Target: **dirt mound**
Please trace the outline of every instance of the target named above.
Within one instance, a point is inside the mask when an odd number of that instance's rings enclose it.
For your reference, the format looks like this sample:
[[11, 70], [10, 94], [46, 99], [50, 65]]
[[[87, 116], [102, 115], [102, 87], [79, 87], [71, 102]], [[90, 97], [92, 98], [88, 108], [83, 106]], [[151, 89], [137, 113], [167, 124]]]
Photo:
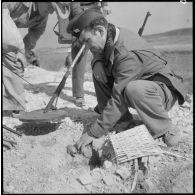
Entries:
[[[85, 82], [85, 92], [86, 106], [83, 108], [79, 108], [74, 105], [71, 90], [71, 76], [67, 81], [67, 83], [58, 100], [57, 107], [63, 109], [67, 112], [67, 116], [59, 123], [38, 125], [26, 124], [16, 119], [9, 117], [3, 117], [3, 124], [22, 133], [22, 138], [10, 132], [3, 130], [3, 137], [16, 142], [18, 144], [10, 149], [3, 147], [3, 188], [4, 192], [15, 193], [130, 193], [134, 179], [135, 171], [134, 162], [130, 161], [118, 166], [109, 160], [105, 158], [103, 162], [98, 163], [92, 162], [81, 155], [77, 155], [73, 158], [67, 153], [66, 146], [70, 144], [74, 144], [85, 130], [95, 121], [98, 115], [91, 110], [96, 106], [96, 97], [95, 97], [93, 84], [90, 80]], [[188, 101], [181, 108], [176, 104], [169, 114], [174, 123], [180, 127], [183, 133], [183, 139], [178, 145], [172, 148], [168, 148], [163, 145], [163, 149], [176, 155], [165, 154], [149, 158], [149, 165], [147, 173], [141, 172], [138, 176], [137, 184], [134, 191], [139, 193], [146, 192], [151, 192], [158, 193], [181, 192], [188, 193], [193, 191], [192, 178], [193, 170], [192, 166], [193, 148], [193, 123], [192, 106], [193, 96], [189, 96]], [[37, 92], [33, 91], [27, 84], [25, 88], [27, 111], [45, 108], [55, 89], [63, 76], [63, 72], [49, 72], [37, 67], [29, 67], [25, 73], [26, 79], [35, 85]]]

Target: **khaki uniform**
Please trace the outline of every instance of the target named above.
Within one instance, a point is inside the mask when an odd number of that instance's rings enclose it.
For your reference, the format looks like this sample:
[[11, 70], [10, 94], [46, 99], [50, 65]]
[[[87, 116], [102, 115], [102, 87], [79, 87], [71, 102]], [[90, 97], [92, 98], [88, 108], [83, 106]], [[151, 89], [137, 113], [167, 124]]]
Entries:
[[[38, 40], [45, 30], [48, 18], [49, 17], [41, 17], [38, 12], [33, 2], [2, 2], [2, 9], [8, 9], [11, 17], [15, 23], [18, 28], [28, 28], [28, 32], [23, 40], [26, 50], [30, 50], [34, 48]], [[14, 57], [8, 58], [3, 55], [3, 65], [9, 68], [3, 68], [3, 85], [4, 90], [3, 99], [3, 110], [24, 110], [25, 108], [24, 90], [23, 85], [23, 81], [9, 70], [10, 69], [14, 71], [16, 73], [20, 75], [22, 71], [22, 67], [20, 63], [14, 60], [16, 57], [14, 53], [9, 53], [9, 55]]]
[[180, 77], [176, 76], [167, 63], [155, 49], [140, 37], [136, 34], [126, 29], [120, 28], [118, 37], [113, 47], [105, 50], [103, 62], [105, 63], [105, 72], [108, 78], [108, 83], [104, 84], [93, 78], [96, 92], [99, 109], [102, 113], [91, 129], [91, 133], [96, 137], [100, 137], [107, 134], [109, 131], [124, 114], [127, 113], [129, 107], [135, 108], [137, 111], [141, 119], [155, 139], [166, 132], [172, 123], [167, 111], [169, 111], [178, 99], [179, 104], [183, 104], [186, 94], [185, 88]]

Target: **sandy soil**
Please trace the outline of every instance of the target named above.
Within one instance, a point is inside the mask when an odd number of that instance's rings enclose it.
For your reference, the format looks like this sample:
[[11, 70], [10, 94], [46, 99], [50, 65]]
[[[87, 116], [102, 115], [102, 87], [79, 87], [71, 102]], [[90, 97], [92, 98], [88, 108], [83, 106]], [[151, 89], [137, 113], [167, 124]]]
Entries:
[[[22, 133], [21, 138], [7, 130], [3, 130], [3, 137], [14, 141], [18, 144], [9, 149], [3, 146], [3, 191], [9, 193], [130, 193], [135, 173], [134, 169], [134, 165], [132, 161], [119, 165], [113, 163], [101, 164], [95, 163], [86, 158], [81, 155], [76, 155], [74, 158], [67, 154], [66, 146], [69, 144], [74, 144], [79, 138], [83, 131], [87, 129], [99, 115], [90, 110], [96, 106], [96, 98], [92, 81], [86, 81], [84, 86], [85, 88], [85, 94], [86, 106], [82, 108], [76, 107], [73, 101], [71, 87], [71, 75], [67, 81], [65, 87], [58, 98], [57, 107], [63, 109], [66, 113], [66, 117], [59, 123], [45, 124], [40, 126], [23, 123], [15, 118], [7, 117], [3, 117], [3, 124]], [[193, 112], [192, 108], [193, 96], [190, 96], [182, 107], [175, 105], [169, 114], [172, 119], [174, 124], [177, 124], [182, 131], [183, 135], [182, 141], [176, 147], [168, 148], [162, 144], [162, 149], [178, 155], [178, 156], [169, 155], [165, 154], [149, 158], [149, 162], [148, 171], [139, 173], [137, 184], [133, 192], [142, 193], [150, 192], [157, 193], [169, 193], [173, 192], [178, 193], [193, 193]], [[26, 107], [28, 111], [45, 108], [52, 95], [64, 74], [64, 71], [58, 72], [47, 71], [40, 68], [29, 66], [25, 72], [24, 78], [34, 85], [36, 91], [29, 85], [25, 83]], [[85, 76], [90, 78], [90, 75]]]

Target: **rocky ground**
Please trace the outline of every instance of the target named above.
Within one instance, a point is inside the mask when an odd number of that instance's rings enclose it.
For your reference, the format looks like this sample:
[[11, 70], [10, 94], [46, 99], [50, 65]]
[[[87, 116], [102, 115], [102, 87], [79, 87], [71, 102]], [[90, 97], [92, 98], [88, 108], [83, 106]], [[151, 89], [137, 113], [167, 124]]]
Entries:
[[[8, 147], [3, 147], [3, 189], [5, 193], [131, 193], [135, 174], [135, 169], [134, 162], [130, 161], [119, 165], [104, 159], [104, 162], [93, 162], [79, 154], [73, 157], [67, 153], [66, 146], [70, 144], [74, 144], [79, 138], [83, 131], [89, 127], [97, 117], [97, 114], [92, 111], [92, 108], [96, 106], [96, 98], [93, 84], [90, 79], [91, 75], [87, 74], [85, 84], [85, 94], [86, 106], [82, 108], [76, 107], [72, 98], [71, 83], [71, 76], [69, 77], [65, 86], [58, 99], [57, 107], [63, 109], [66, 113], [66, 117], [59, 123], [46, 124], [37, 126], [24, 123], [15, 118], [7, 117], [3, 117], [3, 124], [22, 133], [21, 137], [3, 129], [3, 138], [13, 140], [18, 144]], [[177, 146], [170, 148], [163, 144], [161, 144], [162, 149], [168, 153], [155, 156], [149, 158], [149, 164], [146, 171], [139, 171], [136, 185], [133, 192], [140, 193], [193, 193], [193, 108], [192, 104], [193, 100], [193, 96], [189, 95], [187, 100], [183, 106], [176, 105], [169, 113], [173, 121], [182, 131], [182, 140]], [[25, 94], [27, 111], [31, 111], [45, 108], [52, 95], [63, 76], [64, 71], [58, 72], [47, 71], [37, 67], [33, 67], [29, 66], [25, 72], [24, 78], [34, 85], [34, 88], [25, 83]]]

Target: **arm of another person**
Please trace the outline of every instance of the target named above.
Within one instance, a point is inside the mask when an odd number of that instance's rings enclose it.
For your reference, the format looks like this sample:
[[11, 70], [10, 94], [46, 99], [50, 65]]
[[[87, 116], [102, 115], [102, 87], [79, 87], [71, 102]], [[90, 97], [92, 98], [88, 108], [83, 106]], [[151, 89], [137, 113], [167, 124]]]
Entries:
[[41, 36], [45, 31], [48, 19], [48, 15], [47, 17], [45, 17], [41, 19], [40, 18], [39, 24], [38, 24], [34, 26], [29, 28], [28, 31], [27, 35], [24, 38], [25, 50], [29, 51], [35, 48], [37, 42]]
[[114, 66], [114, 70], [116, 74], [111, 98], [108, 102], [103, 112], [93, 125], [90, 131], [94, 137], [100, 137], [103, 135], [107, 135], [109, 131], [116, 123], [127, 110], [128, 109], [126, 104], [125, 104], [123, 96], [123, 92], [127, 84], [131, 81], [135, 80], [141, 76], [143, 71], [143, 66], [142, 64], [134, 53], [130, 52], [128, 52], [124, 47], [121, 51], [116, 54]]

